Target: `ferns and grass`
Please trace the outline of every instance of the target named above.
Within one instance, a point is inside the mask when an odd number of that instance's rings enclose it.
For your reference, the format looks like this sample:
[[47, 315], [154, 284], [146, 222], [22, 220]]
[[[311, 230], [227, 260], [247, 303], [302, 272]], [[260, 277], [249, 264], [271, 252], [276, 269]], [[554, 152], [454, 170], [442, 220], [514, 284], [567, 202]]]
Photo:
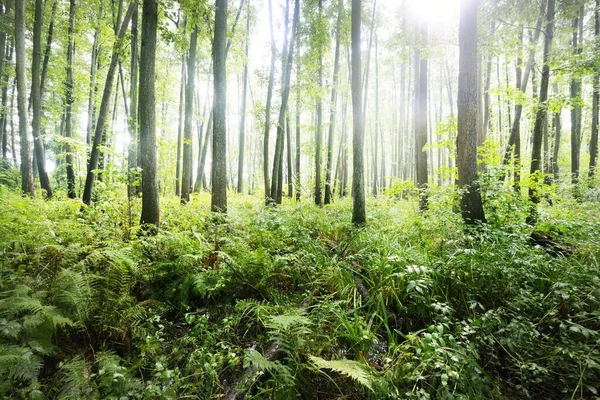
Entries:
[[[79, 202], [58, 198], [52, 202], [24, 198], [0, 187], [0, 398], [220, 398], [249, 367], [261, 377], [244, 380], [238, 389], [246, 391], [246, 398], [333, 398], [370, 399], [439, 398], [591, 398], [600, 390], [600, 249], [599, 216], [593, 192], [582, 196], [584, 202], [565, 201], [562, 193], [553, 194], [554, 207], [544, 207], [538, 228], [576, 251], [571, 257], [554, 256], [530, 243], [531, 228], [521, 222], [527, 205], [509, 189], [488, 185], [485, 194], [491, 223], [474, 231], [466, 229], [453, 209], [456, 193], [440, 190], [432, 193], [430, 211], [420, 216], [415, 199], [401, 200], [384, 196], [369, 203], [368, 226], [358, 229], [349, 225], [349, 201], [341, 201], [325, 208], [289, 203], [277, 208], [263, 208], [261, 199], [233, 197], [228, 220], [217, 223], [210, 216], [207, 195], [199, 195], [185, 208], [173, 197], [164, 198], [161, 230], [153, 237], [138, 236], [128, 217], [126, 200], [105, 189], [95, 207], [81, 209]], [[138, 199], [131, 202], [133, 214], [139, 213]]]

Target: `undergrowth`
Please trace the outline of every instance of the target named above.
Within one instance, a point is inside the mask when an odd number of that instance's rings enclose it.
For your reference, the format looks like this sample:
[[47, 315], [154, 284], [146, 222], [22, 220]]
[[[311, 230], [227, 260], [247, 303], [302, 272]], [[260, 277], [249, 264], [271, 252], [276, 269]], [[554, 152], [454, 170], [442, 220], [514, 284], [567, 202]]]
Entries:
[[162, 198], [162, 225], [156, 237], [139, 236], [134, 221], [139, 213], [139, 199], [130, 204], [115, 193], [106, 191], [94, 207], [82, 208], [79, 201], [28, 199], [0, 186], [0, 398], [173, 398], [220, 399], [234, 384], [247, 392], [246, 398], [393, 399], [416, 398], [591, 398], [600, 390], [600, 249], [599, 216], [594, 191], [578, 202], [555, 196], [542, 210], [538, 229], [576, 251], [569, 257], [553, 255], [530, 243], [531, 227], [524, 224], [528, 204], [510, 189], [499, 187], [485, 193], [489, 224], [469, 231], [455, 211], [456, 193], [446, 190], [432, 191], [429, 211], [419, 215], [415, 200], [384, 197], [369, 202], [368, 226], [356, 229], [349, 224], [350, 201], [344, 199], [324, 208], [289, 202], [278, 208], [264, 208], [260, 198], [233, 197], [226, 222], [216, 222], [210, 214], [208, 195], [197, 195], [189, 206], [180, 206], [177, 198]]

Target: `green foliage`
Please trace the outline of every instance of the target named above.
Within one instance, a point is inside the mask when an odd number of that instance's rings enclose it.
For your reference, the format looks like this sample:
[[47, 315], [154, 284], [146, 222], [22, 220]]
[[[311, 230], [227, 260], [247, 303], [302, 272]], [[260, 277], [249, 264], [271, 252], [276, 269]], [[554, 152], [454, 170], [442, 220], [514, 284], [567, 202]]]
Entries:
[[[95, 208], [84, 208], [74, 201], [30, 199], [3, 189], [0, 196], [0, 278], [0, 396], [7, 398], [45, 396], [51, 398], [219, 398], [247, 367], [257, 374], [238, 381], [253, 397], [283, 399], [329, 392], [331, 397], [382, 398], [557, 398], [594, 396], [600, 379], [600, 352], [597, 347], [600, 315], [599, 237], [595, 190], [582, 188], [581, 202], [570, 201], [570, 192], [556, 186], [543, 189], [554, 205], [542, 204], [538, 228], [576, 252], [572, 257], [554, 257], [530, 243], [531, 228], [524, 223], [528, 200], [498, 179], [503, 170], [491, 165], [480, 177], [489, 223], [475, 230], [466, 229], [455, 209], [458, 197], [455, 190], [432, 190], [429, 211], [420, 215], [415, 198], [399, 199], [404, 184], [396, 181], [388, 195], [371, 202], [368, 226], [358, 229], [349, 224], [347, 200], [322, 209], [303, 203], [265, 209], [260, 198], [241, 201], [233, 197], [228, 220], [216, 222], [209, 215], [207, 195], [194, 196], [192, 204], [182, 208], [176, 198], [162, 198], [164, 210], [160, 232], [152, 237], [135, 235], [136, 226], [127, 226], [127, 198], [107, 189]], [[140, 212], [136, 199], [132, 210]]]

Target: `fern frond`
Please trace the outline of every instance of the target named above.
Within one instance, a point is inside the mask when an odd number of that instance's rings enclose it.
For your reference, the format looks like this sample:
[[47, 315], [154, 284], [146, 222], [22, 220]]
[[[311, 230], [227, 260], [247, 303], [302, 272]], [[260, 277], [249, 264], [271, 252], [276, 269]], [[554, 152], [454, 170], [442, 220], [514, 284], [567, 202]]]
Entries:
[[10, 380], [21, 380], [29, 382], [37, 380], [42, 364], [42, 359], [34, 353], [30, 348], [13, 345], [0, 345], [0, 377], [5, 377]]
[[333, 360], [329, 361], [316, 356], [310, 356], [310, 361], [319, 369], [328, 369], [344, 375], [352, 379], [371, 390], [372, 390], [372, 377], [364, 368], [361, 363], [351, 360], [344, 359], [340, 360]]

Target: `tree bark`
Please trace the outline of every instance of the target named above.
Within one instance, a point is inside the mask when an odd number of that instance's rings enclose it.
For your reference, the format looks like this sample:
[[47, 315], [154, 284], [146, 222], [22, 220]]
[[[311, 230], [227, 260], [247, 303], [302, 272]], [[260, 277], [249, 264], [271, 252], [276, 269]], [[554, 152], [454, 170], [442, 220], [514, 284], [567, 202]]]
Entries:
[[299, 0], [295, 1], [292, 27], [290, 34], [289, 44], [284, 45], [285, 50], [287, 46], [287, 54], [284, 53], [282, 60], [282, 97], [278, 122], [276, 146], [274, 156], [272, 179], [271, 186], [271, 199], [280, 205], [281, 201], [281, 196], [282, 188], [280, 176], [282, 172], [282, 167], [284, 140], [284, 133], [285, 119], [290, 89], [290, 82], [293, 59], [295, 44], [295, 38], [299, 15]]
[[[597, 69], [594, 74], [593, 83], [593, 94], [592, 117], [592, 123], [591, 136], [589, 148], [590, 154], [590, 158], [588, 175], [591, 179], [595, 174], [598, 151], [598, 135], [599, 113], [600, 91], [600, 74]], [[600, 15], [599, 17], [600, 0], [596, 0], [595, 5], [594, 17], [595, 21], [595, 30], [596, 48], [598, 48], [598, 40], [600, 32]]]
[[185, 82], [186, 78], [185, 61], [185, 54], [181, 60], [180, 90], [179, 100], [178, 121], [178, 128], [176, 158], [176, 168], [175, 191], [176, 196], [179, 197], [181, 193], [181, 175], [182, 151], [184, 111], [185, 97]]
[[[318, 54], [318, 83], [319, 87], [316, 102], [316, 115], [317, 119], [316, 123], [315, 154], [315, 204], [321, 207], [322, 203], [321, 171], [322, 167], [322, 131], [323, 109], [323, 101], [321, 96], [321, 92], [323, 87], [323, 58], [324, 46], [319, 43]], [[322, 0], [318, 0], [318, 20], [317, 25], [320, 29], [323, 17], [323, 5]], [[321, 32], [317, 27], [315, 35], [323, 34], [326, 32]]]
[[[139, 112], [141, 156], [142, 180], [142, 207], [140, 224], [158, 227], [160, 218], [159, 205], [159, 192], [155, 118], [155, 69], [157, 26], [158, 13], [157, 0], [143, 0], [142, 31], [142, 37], [140, 55], [140, 78], [139, 87], [140, 93]], [[132, 107], [132, 114], [135, 113]]]
[[65, 145], [65, 157], [67, 180], [68, 197], [74, 199], [77, 197], [74, 167], [73, 162], [73, 152], [69, 140], [73, 138], [73, 125], [72, 121], [73, 117], [74, 88], [73, 75], [73, 62], [75, 42], [74, 41], [75, 18], [76, 10], [76, 0], [70, 0], [69, 17], [68, 42], [67, 55], [65, 102], [65, 135], [67, 138], [67, 142]]
[[211, 208], [211, 212], [223, 213], [227, 213], [227, 163], [226, 154], [227, 140], [226, 117], [226, 104], [227, 100], [226, 85], [226, 52], [227, 30], [227, 0], [216, 0], [215, 25], [213, 47], [214, 98], [213, 115], [213, 141], [212, 156], [213, 160], [212, 171], [212, 185]]
[[83, 196], [83, 202], [88, 205], [91, 204], [93, 187], [95, 179], [95, 170], [97, 169], [101, 143], [103, 142], [104, 133], [110, 102], [115, 73], [119, 56], [119, 48], [132, 15], [135, 3], [130, 3], [128, 9], [114, 44], [111, 60], [107, 74], [102, 99], [94, 134], [92, 147], [87, 165], [87, 173]]
[[34, 141], [35, 156], [40, 183], [41, 188], [45, 191], [45, 195], [48, 199], [52, 197], [52, 190], [45, 163], [45, 152], [43, 139], [41, 131], [41, 115], [42, 111], [41, 86], [41, 71], [40, 71], [42, 56], [41, 44], [43, 20], [43, 0], [35, 0], [35, 18], [33, 32], [32, 73], [31, 101], [33, 114], [32, 121], [32, 130]]
[[477, 70], [478, 48], [478, 36], [477, 32], [478, 22], [478, 10], [479, 0], [466, 0], [461, 3], [459, 34], [459, 75], [458, 98], [458, 124], [457, 147], [458, 184], [462, 192], [460, 204], [463, 218], [467, 224], [486, 221], [478, 184], [477, 159], [477, 124], [479, 87]]
[[[428, 203], [426, 191], [428, 184], [428, 176], [427, 153], [423, 150], [427, 143], [427, 134], [428, 126], [427, 122], [428, 108], [427, 100], [428, 88], [428, 60], [419, 49], [417, 52], [419, 58], [418, 73], [418, 80], [415, 81], [416, 85], [415, 96], [415, 151], [416, 181], [420, 194], [420, 210], [425, 211], [428, 207]], [[421, 21], [420, 32], [420, 46], [427, 46], [428, 27], [426, 21]], [[477, 59], [475, 59], [475, 65], [477, 65]]]
[[[541, 155], [543, 134], [544, 126], [547, 122], [547, 108], [548, 90], [550, 73], [549, 60], [554, 32], [555, 0], [548, 0], [546, 18], [547, 23], [545, 35], [543, 59], [543, 66], [540, 87], [540, 92], [538, 105], [533, 134], [533, 141], [530, 173], [533, 177], [541, 171]], [[537, 220], [537, 205], [540, 201], [538, 188], [529, 187], [529, 198], [533, 204], [527, 219], [528, 224], [533, 225]]]
[[17, 90], [17, 104], [19, 120], [19, 133], [21, 142], [20, 144], [22, 191], [27, 194], [33, 197], [35, 194], [33, 179], [31, 155], [29, 144], [28, 119], [26, 101], [27, 93], [26, 60], [25, 37], [25, 0], [15, 0], [15, 25], [14, 29], [15, 39], [16, 67], [15, 65]]
[[263, 174], [264, 180], [265, 200], [268, 205], [270, 202], [270, 194], [271, 186], [269, 172], [269, 140], [271, 124], [271, 107], [275, 70], [276, 50], [273, 23], [273, 19], [272, 0], [268, 0], [271, 48], [271, 55], [269, 79], [267, 93], [267, 97], [265, 111], [265, 122], [263, 142]]
[[325, 195], [324, 204], [331, 204], [333, 197], [332, 179], [333, 159], [334, 136], [335, 130], [337, 99], [337, 88], [339, 81], [340, 48], [341, 25], [343, 8], [343, 1], [339, 0], [336, 27], [336, 40], [334, 62], [333, 80], [331, 93], [330, 120], [328, 139], [327, 159], [325, 183]]
[[[576, 185], [579, 181], [580, 161], [581, 135], [582, 105], [581, 94], [582, 96], [582, 78], [574, 76], [571, 81], [570, 88], [571, 100], [573, 104], [571, 111], [571, 164], [572, 184]], [[581, 4], [579, 15], [574, 19], [572, 24], [573, 32], [573, 39], [572, 43], [574, 56], [581, 54], [581, 47], [583, 28], [584, 6]]]
[[[91, 55], [90, 74], [90, 81], [88, 95], [88, 114], [86, 132], [86, 143], [91, 146], [92, 142], [92, 133], [94, 129], [95, 107], [95, 99], [94, 99], [97, 87], [96, 82], [97, 67], [99, 63], [98, 60], [100, 27], [100, 23], [97, 23], [95, 29]], [[102, 19], [103, 9], [103, 2], [100, 2], [98, 20]]]
[[364, 142], [364, 130], [362, 108], [361, 57], [361, 0], [352, 0], [351, 19], [352, 72], [352, 85], [351, 89], [352, 93], [353, 111], [353, 181], [352, 185], [353, 201], [353, 209], [352, 222], [356, 225], [362, 225], [366, 223], [365, 191], [364, 184], [364, 162], [363, 158]]
[[240, 117], [239, 152], [238, 163], [238, 173], [237, 192], [241, 194], [243, 190], [244, 160], [246, 135], [246, 109], [247, 97], [248, 75], [248, 59], [250, 35], [250, 12], [249, 1], [247, 9], [248, 12], [246, 24], [245, 62], [244, 65], [243, 79], [242, 102]]
[[[131, 54], [130, 77], [130, 101], [129, 106], [131, 111], [128, 120], [129, 139], [128, 148], [128, 194], [130, 198], [136, 196], [140, 186], [138, 181], [139, 175], [137, 170], [138, 164], [138, 125], [137, 116], [138, 104], [138, 47], [138, 13], [137, 0], [135, 0], [136, 5], [132, 16], [131, 27]], [[154, 63], [154, 57], [149, 55], [152, 59], [147, 61]], [[143, 153], [140, 157], [144, 157]], [[122, 87], [124, 91], [123, 83]]]
[[190, 45], [187, 60], [187, 76], [185, 88], [185, 109], [183, 133], [183, 142], [182, 146], [183, 150], [181, 189], [181, 203], [185, 204], [189, 202], [190, 198], [192, 179], [193, 147], [192, 149], [193, 102], [195, 87], [195, 77], [196, 57], [197, 41], [199, 30], [197, 24], [193, 30], [190, 37]]

